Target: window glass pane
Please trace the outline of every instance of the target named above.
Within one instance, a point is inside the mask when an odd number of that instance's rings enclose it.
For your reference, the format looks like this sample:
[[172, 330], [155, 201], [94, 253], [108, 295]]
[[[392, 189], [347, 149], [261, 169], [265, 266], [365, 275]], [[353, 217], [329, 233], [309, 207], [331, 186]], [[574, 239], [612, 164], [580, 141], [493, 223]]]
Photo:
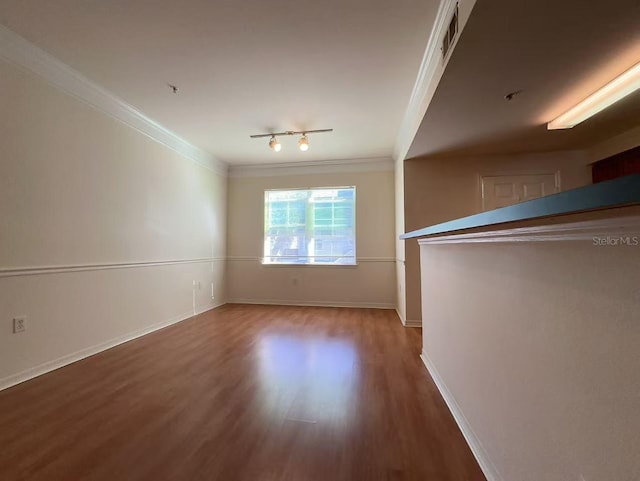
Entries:
[[345, 187], [343, 188], [324, 188], [305, 190], [265, 191], [265, 218], [264, 263], [307, 264], [355, 264], [355, 187]]

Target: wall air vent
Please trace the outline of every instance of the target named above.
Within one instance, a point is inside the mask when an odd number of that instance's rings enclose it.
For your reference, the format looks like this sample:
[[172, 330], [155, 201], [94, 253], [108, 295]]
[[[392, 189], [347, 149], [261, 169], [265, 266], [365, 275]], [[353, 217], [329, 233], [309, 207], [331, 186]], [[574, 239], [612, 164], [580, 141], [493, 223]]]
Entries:
[[446, 62], [458, 34], [458, 7], [457, 4], [454, 11], [450, 21], [448, 29], [445, 31], [442, 42], [442, 49], [443, 63]]

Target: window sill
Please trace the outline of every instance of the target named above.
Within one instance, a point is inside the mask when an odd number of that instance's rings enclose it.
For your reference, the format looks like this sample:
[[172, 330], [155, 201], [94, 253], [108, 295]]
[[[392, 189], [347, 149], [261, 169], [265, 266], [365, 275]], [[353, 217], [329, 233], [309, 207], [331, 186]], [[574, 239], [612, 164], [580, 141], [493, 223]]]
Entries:
[[314, 264], [278, 263], [270, 263], [261, 262], [262, 267], [290, 268], [347, 268], [354, 268], [358, 267], [358, 263], [350, 264]]

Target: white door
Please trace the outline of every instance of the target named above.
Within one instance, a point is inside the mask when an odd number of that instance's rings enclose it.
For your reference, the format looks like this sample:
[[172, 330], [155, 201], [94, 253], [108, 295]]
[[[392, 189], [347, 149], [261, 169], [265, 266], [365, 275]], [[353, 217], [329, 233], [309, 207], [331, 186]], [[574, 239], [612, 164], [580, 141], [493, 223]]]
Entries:
[[560, 190], [556, 174], [540, 174], [536, 175], [516, 175], [482, 176], [482, 202], [484, 211], [490, 210], [541, 197], [558, 192]]

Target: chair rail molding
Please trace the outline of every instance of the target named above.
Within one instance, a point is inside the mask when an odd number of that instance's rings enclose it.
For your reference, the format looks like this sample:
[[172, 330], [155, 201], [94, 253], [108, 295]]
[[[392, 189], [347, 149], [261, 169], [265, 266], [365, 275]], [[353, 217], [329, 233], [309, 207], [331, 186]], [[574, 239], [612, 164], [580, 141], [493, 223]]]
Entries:
[[0, 278], [34, 275], [55, 274], [76, 272], [94, 271], [116, 269], [125, 269], [185, 264], [222, 262], [227, 259], [224, 257], [206, 257], [200, 258], [165, 260], [132, 262], [110, 263], [78, 264], [44, 266], [12, 267], [4, 267], [0, 268]]
[[109, 91], [90, 80], [74, 69], [4, 26], [0, 24], [0, 59], [23, 68], [40, 77], [52, 85], [104, 113], [122, 122], [180, 154], [184, 157], [223, 176], [227, 175], [228, 168], [227, 164], [215, 158], [212, 154], [193, 145], [153, 120]]

